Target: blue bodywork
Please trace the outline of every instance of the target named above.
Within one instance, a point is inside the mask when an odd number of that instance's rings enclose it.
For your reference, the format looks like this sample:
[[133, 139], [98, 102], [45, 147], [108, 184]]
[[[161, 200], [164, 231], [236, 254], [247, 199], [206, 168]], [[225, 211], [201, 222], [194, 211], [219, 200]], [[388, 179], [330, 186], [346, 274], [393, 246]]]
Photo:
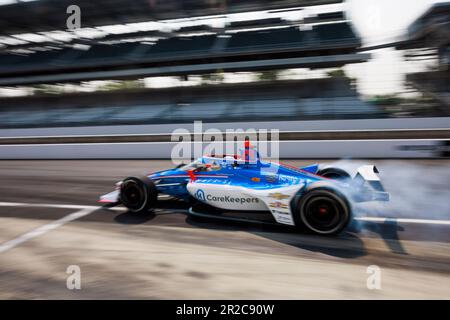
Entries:
[[184, 199], [189, 199], [189, 194], [185, 185], [194, 178], [196, 182], [216, 184], [230, 184], [258, 190], [272, 189], [305, 183], [306, 185], [317, 181], [327, 179], [316, 174], [319, 165], [315, 164], [310, 166], [299, 168], [286, 165], [266, 162], [258, 160], [253, 162], [236, 159], [230, 159], [214, 157], [201, 157], [189, 165], [178, 167], [173, 169], [156, 172], [149, 175], [149, 178], [154, 181], [159, 192], [165, 194]]

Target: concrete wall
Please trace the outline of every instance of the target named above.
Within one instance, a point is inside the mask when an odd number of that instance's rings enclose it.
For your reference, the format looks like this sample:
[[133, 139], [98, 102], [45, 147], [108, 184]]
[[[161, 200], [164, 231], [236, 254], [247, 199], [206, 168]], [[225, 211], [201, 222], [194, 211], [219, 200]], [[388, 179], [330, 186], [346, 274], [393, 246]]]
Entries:
[[[279, 141], [279, 152], [280, 158], [433, 158], [447, 156], [449, 141], [445, 139], [379, 139], [361, 140], [356, 137], [348, 140], [317, 140]], [[54, 144], [0, 145], [0, 159], [166, 159], [170, 158], [175, 142], [136, 142], [132, 143], [88, 143]], [[264, 128], [268, 129], [275, 128], [286, 131], [343, 130], [370, 129], [375, 130], [404, 129], [449, 128], [450, 118], [425, 118], [423, 119], [390, 119], [356, 120], [271, 122], [265, 123], [232, 123], [204, 124], [202, 129], [215, 128], [222, 130], [229, 128]], [[173, 130], [182, 127], [193, 132], [193, 123], [184, 125], [158, 125], [99, 127], [71, 128], [49, 128], [0, 130], [0, 137], [35, 136], [88, 135], [156, 133], [169, 133]]]

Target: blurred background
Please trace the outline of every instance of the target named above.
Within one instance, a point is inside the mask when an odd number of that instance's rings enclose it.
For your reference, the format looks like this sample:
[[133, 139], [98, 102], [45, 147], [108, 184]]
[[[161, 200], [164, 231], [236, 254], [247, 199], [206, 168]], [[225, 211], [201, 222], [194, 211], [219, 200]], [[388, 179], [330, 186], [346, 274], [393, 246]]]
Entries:
[[[271, 299], [325, 299], [450, 298], [450, 231], [450, 80], [450, 1], [423, 0], [33, 0], [0, 0], [0, 299], [70, 298]], [[350, 168], [369, 163], [377, 164], [383, 184], [392, 197], [388, 204], [357, 209], [351, 228], [335, 238], [325, 238], [276, 227], [195, 221], [186, 216], [188, 205], [172, 199], [163, 200], [153, 214], [136, 215], [119, 207], [99, 207], [98, 197], [114, 189], [114, 183], [128, 177], [172, 167], [173, 130], [183, 128], [191, 134], [195, 120], [203, 121], [203, 129], [279, 129], [279, 157], [297, 167], [317, 162]], [[79, 265], [83, 275], [81, 292], [66, 290], [68, 265]], [[367, 289], [367, 267], [374, 264], [383, 268], [382, 290]]]
[[[249, 0], [245, 1], [225, 0], [122, 0], [106, 1], [0, 0], [0, 128], [72, 127], [81, 126], [188, 123], [198, 119], [208, 122], [407, 118], [449, 116], [450, 3], [430, 0], [403, 1], [369, 0]], [[71, 4], [80, 7], [80, 28], [69, 30], [66, 24], [73, 14], [66, 11]]]

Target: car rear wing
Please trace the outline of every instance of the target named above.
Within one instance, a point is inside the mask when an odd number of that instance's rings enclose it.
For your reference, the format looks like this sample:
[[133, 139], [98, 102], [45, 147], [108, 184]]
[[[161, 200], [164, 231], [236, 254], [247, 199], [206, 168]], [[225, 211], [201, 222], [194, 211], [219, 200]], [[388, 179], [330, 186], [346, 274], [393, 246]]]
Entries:
[[378, 169], [373, 165], [363, 165], [358, 168], [356, 174], [351, 183], [355, 190], [353, 197], [355, 201], [359, 202], [370, 201], [389, 201], [389, 193], [385, 191], [384, 187], [381, 182]]

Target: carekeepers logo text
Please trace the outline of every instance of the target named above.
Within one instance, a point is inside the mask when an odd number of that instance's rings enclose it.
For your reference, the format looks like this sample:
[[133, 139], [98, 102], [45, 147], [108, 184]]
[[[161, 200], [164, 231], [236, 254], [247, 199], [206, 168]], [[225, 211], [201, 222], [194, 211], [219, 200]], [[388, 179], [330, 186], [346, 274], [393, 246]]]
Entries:
[[200, 189], [196, 191], [195, 196], [198, 200], [205, 201], [205, 200], [214, 202], [235, 203], [239, 204], [254, 203], [259, 203], [259, 199], [258, 198], [250, 197], [235, 197], [227, 195], [223, 196], [217, 196], [209, 194], [205, 194], [205, 192], [201, 189]]

